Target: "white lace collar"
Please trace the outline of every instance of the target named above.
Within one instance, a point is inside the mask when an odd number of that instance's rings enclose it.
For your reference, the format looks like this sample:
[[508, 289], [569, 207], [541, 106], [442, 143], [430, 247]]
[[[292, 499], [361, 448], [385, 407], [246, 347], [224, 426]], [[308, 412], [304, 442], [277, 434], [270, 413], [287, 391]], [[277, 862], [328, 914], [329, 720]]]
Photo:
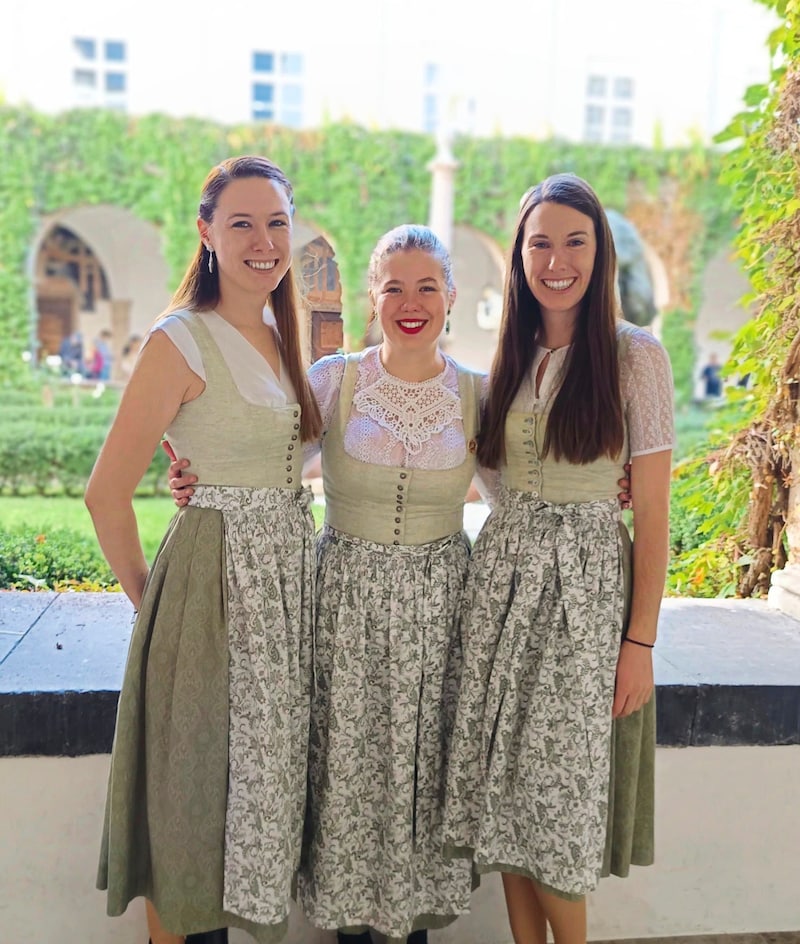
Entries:
[[462, 419], [461, 403], [458, 391], [457, 369], [453, 360], [445, 356], [445, 366], [441, 373], [424, 381], [413, 382], [400, 379], [389, 373], [380, 360], [379, 347], [365, 352], [359, 365], [359, 376], [353, 403], [358, 412], [368, 417], [395, 437], [411, 456], [418, 454], [425, 444], [455, 421]]

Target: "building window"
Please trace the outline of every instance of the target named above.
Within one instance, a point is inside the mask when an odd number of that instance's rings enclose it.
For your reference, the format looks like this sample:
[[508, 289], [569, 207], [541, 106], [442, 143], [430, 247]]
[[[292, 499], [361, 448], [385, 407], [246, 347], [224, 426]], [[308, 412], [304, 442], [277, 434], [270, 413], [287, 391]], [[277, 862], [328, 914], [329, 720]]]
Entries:
[[607, 80], [605, 76], [592, 75], [588, 77], [587, 86], [587, 96], [593, 98], [605, 98], [607, 91]]
[[253, 52], [253, 71], [257, 72], [274, 73], [274, 54], [270, 52]]
[[86, 60], [94, 60], [96, 57], [96, 45], [95, 40], [86, 38], [75, 38], [73, 41], [74, 48], [80, 57]]
[[94, 70], [76, 69], [73, 73], [73, 81], [76, 86], [86, 89], [95, 88], [97, 83], [97, 75]]
[[611, 141], [618, 144], [629, 143], [631, 139], [632, 113], [629, 108], [618, 107], [613, 109], [612, 116]]
[[108, 72], [105, 77], [105, 87], [107, 92], [126, 92], [126, 76], [124, 73]]
[[301, 106], [303, 103], [303, 86], [296, 84], [284, 84], [282, 92], [282, 104], [289, 106]]
[[280, 123], [287, 127], [298, 128], [302, 126], [302, 112], [294, 109], [283, 109], [281, 112]]
[[632, 113], [629, 108], [617, 107], [613, 109], [612, 118], [612, 126], [616, 129], [629, 129], [632, 124]]
[[440, 73], [439, 65], [435, 63], [426, 63], [424, 67], [424, 84], [428, 87], [437, 85], [439, 81], [439, 71]]
[[274, 85], [267, 83], [254, 83], [252, 97], [252, 114], [253, 120], [259, 121], [274, 120], [275, 114], [273, 105], [274, 101]]
[[593, 143], [602, 142], [604, 137], [605, 110], [602, 106], [594, 105], [587, 105], [585, 115], [585, 131], [584, 136], [585, 140]]
[[614, 99], [633, 99], [634, 85], [632, 78], [624, 77], [619, 77], [614, 79], [613, 92]]
[[263, 104], [270, 104], [274, 102], [274, 85], [270, 83], [254, 83], [253, 88], [253, 99], [254, 103]]
[[105, 58], [107, 61], [124, 62], [126, 57], [125, 43], [120, 41], [105, 41]]
[[438, 96], [432, 93], [426, 93], [423, 98], [423, 133], [432, 134], [436, 132], [438, 127]]
[[595, 143], [608, 143], [623, 144], [631, 142], [634, 122], [633, 110], [634, 88], [634, 80], [627, 76], [613, 76], [591, 75], [587, 77], [587, 98], [584, 117], [584, 140]]
[[303, 58], [301, 54], [297, 53], [283, 53], [281, 56], [281, 73], [285, 75], [301, 75], [303, 71]]

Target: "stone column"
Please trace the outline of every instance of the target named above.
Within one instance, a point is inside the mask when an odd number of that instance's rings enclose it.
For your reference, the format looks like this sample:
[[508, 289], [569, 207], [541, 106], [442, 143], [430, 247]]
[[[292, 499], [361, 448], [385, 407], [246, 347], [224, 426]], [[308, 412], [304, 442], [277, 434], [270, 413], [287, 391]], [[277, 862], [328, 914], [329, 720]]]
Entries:
[[[454, 203], [454, 179], [458, 163], [453, 156], [450, 145], [450, 136], [442, 131], [437, 137], [437, 154], [427, 166], [432, 175], [429, 226], [440, 238], [448, 250], [452, 252]], [[452, 340], [454, 332], [452, 319], [449, 319], [449, 324], [441, 336], [440, 341]]]
[[431, 197], [429, 221], [429, 226], [439, 237], [448, 249], [452, 249], [454, 193], [454, 177], [458, 164], [451, 151], [449, 135], [442, 133], [437, 138], [437, 153], [427, 167], [432, 175]]

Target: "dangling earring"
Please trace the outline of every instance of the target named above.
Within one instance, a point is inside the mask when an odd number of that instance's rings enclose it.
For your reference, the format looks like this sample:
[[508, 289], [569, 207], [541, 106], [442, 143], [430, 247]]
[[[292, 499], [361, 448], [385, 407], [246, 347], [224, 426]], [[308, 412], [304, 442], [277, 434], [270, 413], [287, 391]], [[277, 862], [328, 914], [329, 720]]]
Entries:
[[450, 335], [450, 309], [448, 309], [446, 318], [445, 327], [445, 335]]
[[214, 251], [212, 247], [207, 247], [209, 255], [208, 264], [208, 272], [213, 275], [214, 269]]

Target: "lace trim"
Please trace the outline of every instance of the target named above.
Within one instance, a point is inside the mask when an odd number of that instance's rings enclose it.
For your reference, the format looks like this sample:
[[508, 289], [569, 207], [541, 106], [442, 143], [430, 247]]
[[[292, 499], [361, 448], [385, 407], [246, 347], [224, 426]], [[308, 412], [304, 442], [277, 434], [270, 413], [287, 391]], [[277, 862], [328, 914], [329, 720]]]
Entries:
[[390, 375], [378, 360], [380, 377], [376, 381], [353, 396], [353, 404], [360, 414], [368, 417], [390, 433], [400, 442], [410, 455], [418, 455], [422, 450], [424, 445], [454, 422], [462, 418], [461, 403], [458, 395], [443, 385], [442, 379], [447, 371], [447, 365], [440, 375], [421, 382], [409, 382]]

